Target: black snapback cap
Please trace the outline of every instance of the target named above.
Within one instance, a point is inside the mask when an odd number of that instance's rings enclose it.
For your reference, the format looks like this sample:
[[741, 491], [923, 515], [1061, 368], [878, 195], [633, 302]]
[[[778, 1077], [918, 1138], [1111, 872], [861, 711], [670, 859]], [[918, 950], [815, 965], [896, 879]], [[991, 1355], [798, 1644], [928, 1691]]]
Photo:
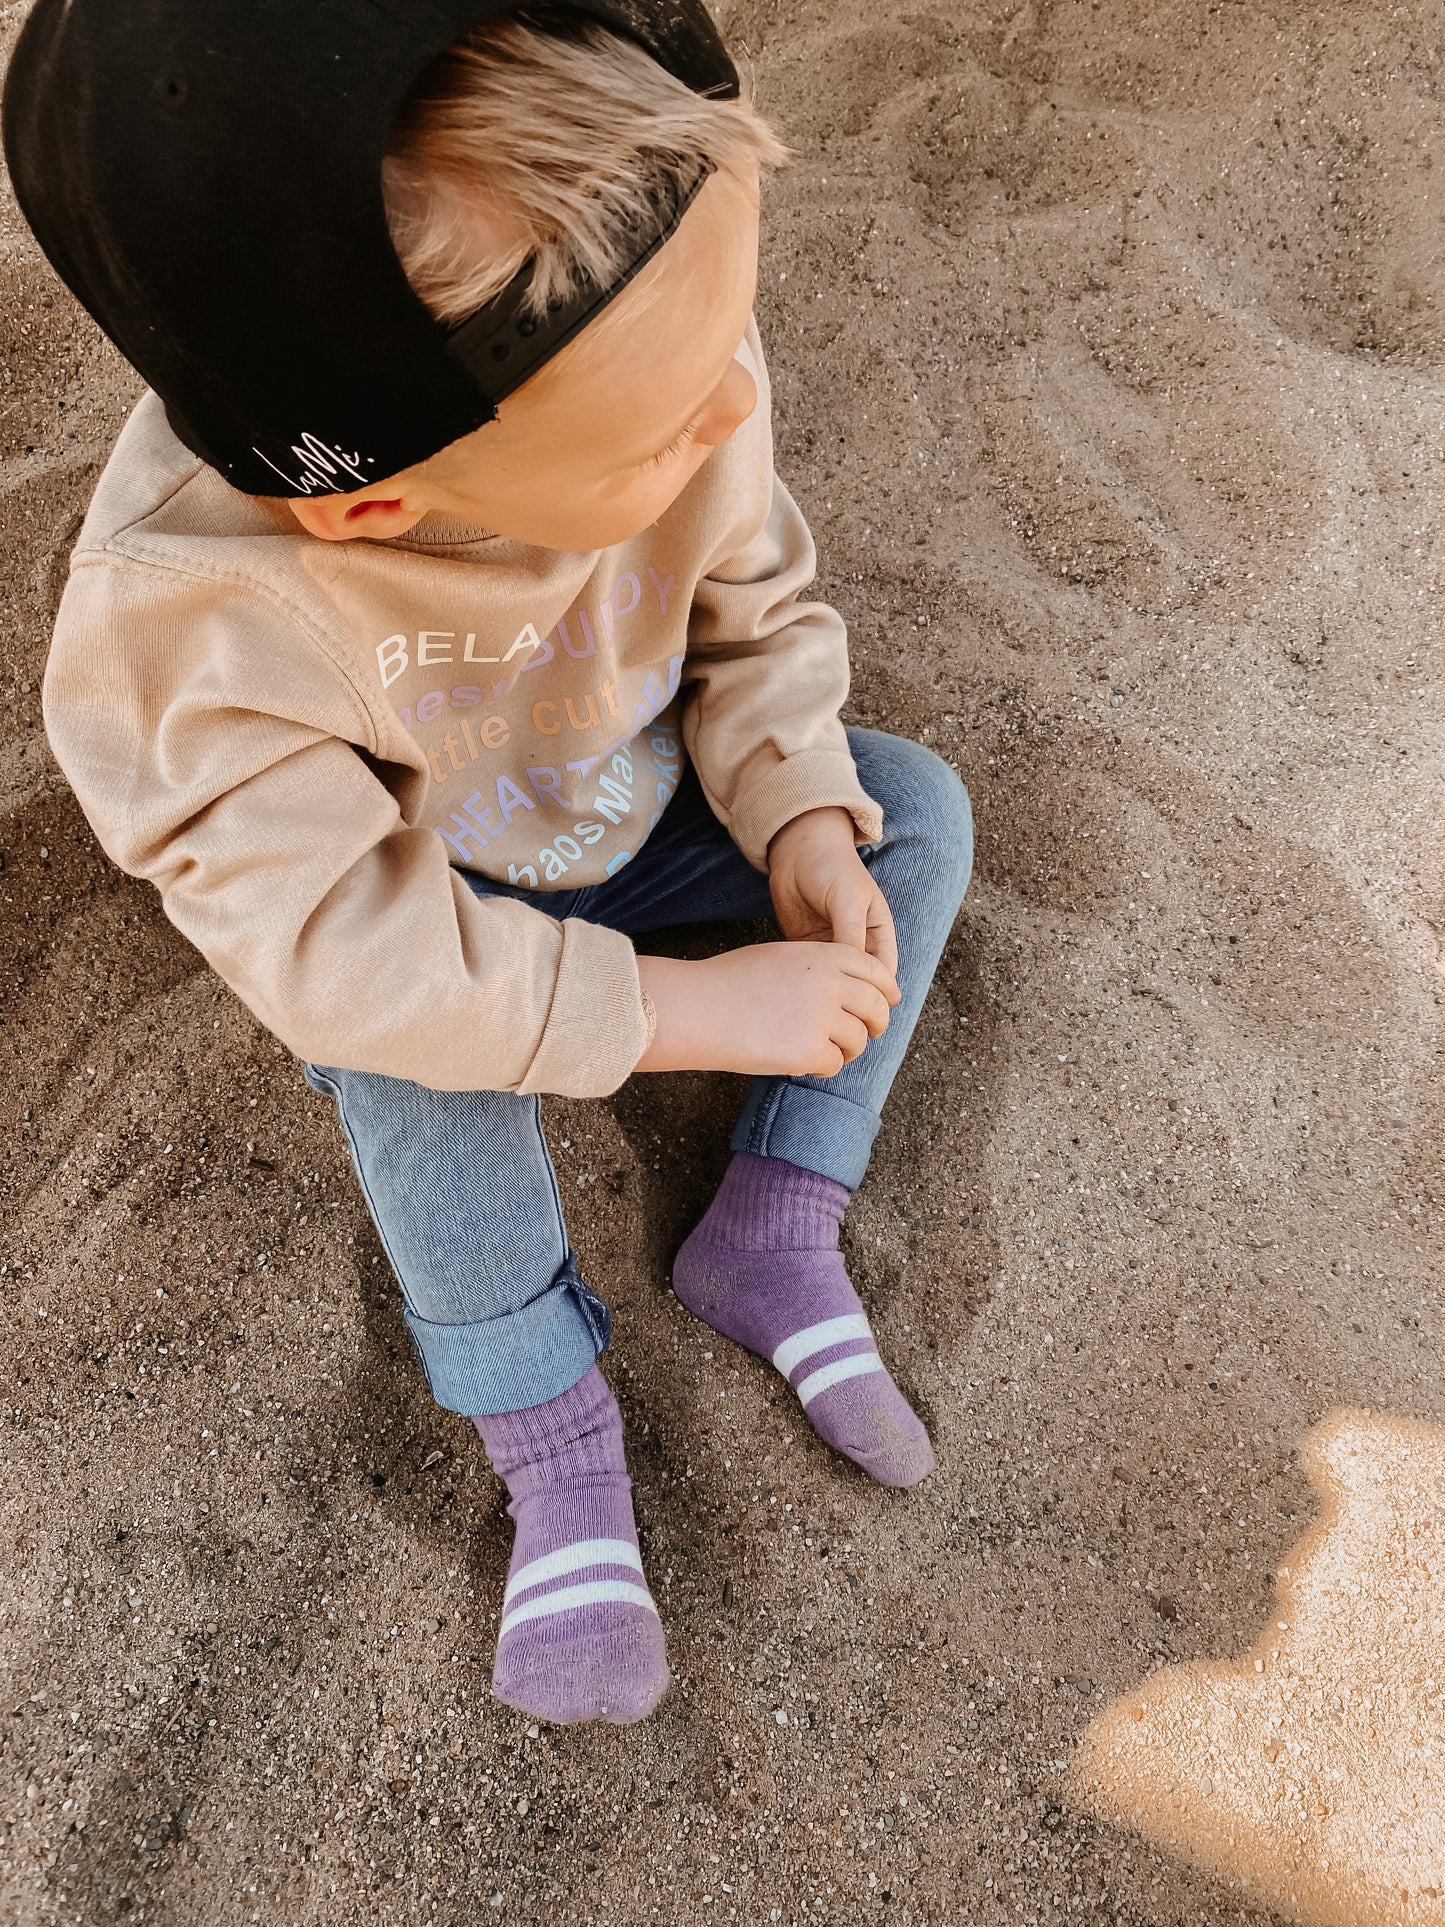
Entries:
[[[3, 99], [4, 153], [21, 209], [52, 265], [90, 314], [163, 401], [176, 435], [241, 491], [280, 497], [349, 492], [419, 462], [495, 417], [498, 403], [590, 320], [664, 243], [707, 176], [659, 177], [655, 219], [636, 235], [631, 263], [616, 283], [535, 317], [524, 309], [526, 275], [455, 330], [438, 323], [411, 289], [391, 243], [383, 201], [382, 162], [395, 115], [422, 72], [461, 33], [518, 9], [519, 0], [37, 0], [13, 53]], [[571, 11], [629, 36], [695, 92], [735, 99], [739, 77], [702, 0], [570, 0]]]

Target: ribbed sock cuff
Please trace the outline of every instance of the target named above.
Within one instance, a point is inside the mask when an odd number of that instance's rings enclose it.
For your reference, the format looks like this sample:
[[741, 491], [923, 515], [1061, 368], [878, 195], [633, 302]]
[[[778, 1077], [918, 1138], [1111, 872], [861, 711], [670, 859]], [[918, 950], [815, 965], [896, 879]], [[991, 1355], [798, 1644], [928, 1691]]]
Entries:
[[473, 1418], [495, 1470], [505, 1480], [518, 1469], [556, 1456], [593, 1434], [599, 1434], [605, 1465], [600, 1460], [597, 1470], [613, 1470], [610, 1433], [615, 1429], [620, 1454], [620, 1417], [613, 1394], [595, 1363], [573, 1387], [540, 1404], [503, 1414]]
[[830, 1250], [838, 1247], [838, 1233], [851, 1193], [844, 1184], [783, 1159], [736, 1151], [699, 1230], [704, 1239], [739, 1251]]

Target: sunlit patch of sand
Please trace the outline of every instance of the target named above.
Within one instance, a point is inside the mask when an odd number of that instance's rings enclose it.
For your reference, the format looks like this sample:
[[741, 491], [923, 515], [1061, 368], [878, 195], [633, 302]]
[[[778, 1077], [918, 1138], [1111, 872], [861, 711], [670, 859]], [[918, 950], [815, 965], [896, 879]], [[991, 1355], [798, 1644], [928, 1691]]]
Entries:
[[1239, 1662], [1169, 1668], [1114, 1704], [1085, 1734], [1071, 1771], [1075, 1795], [1094, 1813], [1123, 1823], [1182, 1857], [1232, 1879], [1301, 1922], [1387, 1927], [1445, 1922], [1445, 1429], [1354, 1410], [1329, 1416], [1305, 1441], [1301, 1457], [1323, 1500], [1322, 1518], [1280, 1571], [1276, 1612], [1254, 1649]]

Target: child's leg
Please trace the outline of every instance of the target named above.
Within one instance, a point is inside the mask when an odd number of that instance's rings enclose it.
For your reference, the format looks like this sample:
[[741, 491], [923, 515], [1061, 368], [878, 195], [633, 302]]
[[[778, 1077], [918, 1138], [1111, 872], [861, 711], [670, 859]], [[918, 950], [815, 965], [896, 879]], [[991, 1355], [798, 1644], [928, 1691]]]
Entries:
[[508, 1490], [517, 1528], [493, 1682], [500, 1698], [550, 1721], [641, 1718], [661, 1697], [668, 1679], [659, 1621], [641, 1574], [618, 1409], [594, 1363], [610, 1332], [607, 1309], [580, 1279], [568, 1243], [536, 1098], [493, 1092], [446, 1093], [373, 1074], [309, 1065], [307, 1081], [336, 1100], [362, 1187], [404, 1297], [404, 1313], [432, 1393], [444, 1408], [473, 1418]]
[[504, 1599], [493, 1683], [498, 1696], [517, 1708], [558, 1724], [600, 1717], [623, 1723], [644, 1718], [660, 1700], [669, 1682], [660, 1622], [645, 1581], [633, 1516], [618, 1406], [595, 1364], [577, 1385], [542, 1405], [474, 1420], [496, 1469], [508, 1486], [516, 1532]]
[[673, 1288], [679, 1300], [711, 1328], [772, 1362], [792, 1386], [817, 1434], [885, 1485], [910, 1488], [933, 1470], [934, 1457], [928, 1434], [883, 1364], [866, 1314], [849, 1278], [837, 1238], [850, 1193], [843, 1185], [785, 1160], [736, 1151], [709, 1209], [673, 1260]]
[[885, 1102], [904, 1057], [971, 875], [973, 844], [971, 809], [963, 783], [943, 760], [920, 744], [877, 731], [851, 728], [846, 732], [863, 787], [883, 807], [884, 838], [860, 853], [890, 906], [898, 939], [900, 1004], [891, 1011], [887, 1031], [832, 1077], [754, 1079], [732, 1136], [733, 1150], [789, 1161], [855, 1190], [865, 1173]]
[[[733, 1136], [734, 1157], [712, 1206], [676, 1258], [673, 1282], [679, 1299], [716, 1330], [772, 1360], [798, 1391], [810, 1420], [823, 1437], [886, 1483], [909, 1486], [925, 1476], [934, 1462], [926, 1433], [884, 1368], [838, 1250], [838, 1230], [849, 1195], [863, 1177], [886, 1097], [902, 1060], [969, 879], [972, 854], [971, 816], [964, 786], [940, 758], [918, 744], [879, 732], [851, 728], [847, 734], [863, 786], [883, 806], [884, 836], [861, 853], [889, 902], [898, 932], [900, 1001], [885, 1033], [832, 1078], [756, 1078]], [[615, 880], [588, 893], [583, 915], [635, 932], [667, 922], [765, 915], [771, 909], [767, 880], [746, 863], [687, 779], [650, 840]]]
[[716, 1197], [674, 1261], [674, 1287], [679, 1299], [716, 1330], [771, 1360], [792, 1384], [818, 1434], [886, 1484], [909, 1487], [926, 1476], [935, 1463], [928, 1435], [885, 1369], [837, 1245], [848, 1196], [863, 1177], [886, 1097], [902, 1060], [969, 879], [972, 851], [971, 817], [964, 787], [940, 758], [914, 744], [870, 731], [848, 731], [863, 787], [883, 806], [884, 838], [864, 855], [892, 910], [898, 939], [900, 1003], [890, 1015], [889, 1029], [832, 1078], [755, 1079], [733, 1135], [734, 1157]]

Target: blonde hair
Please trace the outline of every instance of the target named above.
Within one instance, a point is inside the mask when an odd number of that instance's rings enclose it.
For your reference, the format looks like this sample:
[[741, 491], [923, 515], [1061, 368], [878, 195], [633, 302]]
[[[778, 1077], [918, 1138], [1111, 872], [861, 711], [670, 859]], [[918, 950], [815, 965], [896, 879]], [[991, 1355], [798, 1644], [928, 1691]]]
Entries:
[[528, 302], [535, 312], [591, 283], [608, 286], [628, 263], [628, 238], [652, 204], [649, 188], [660, 168], [682, 175], [706, 157], [721, 172], [741, 178], [782, 165], [788, 150], [749, 102], [698, 96], [631, 40], [559, 7], [535, 5], [474, 30], [457, 41], [424, 73], [393, 126], [383, 170], [383, 189], [393, 244], [415, 292], [441, 322], [460, 322], [501, 291], [528, 262], [534, 264]]

